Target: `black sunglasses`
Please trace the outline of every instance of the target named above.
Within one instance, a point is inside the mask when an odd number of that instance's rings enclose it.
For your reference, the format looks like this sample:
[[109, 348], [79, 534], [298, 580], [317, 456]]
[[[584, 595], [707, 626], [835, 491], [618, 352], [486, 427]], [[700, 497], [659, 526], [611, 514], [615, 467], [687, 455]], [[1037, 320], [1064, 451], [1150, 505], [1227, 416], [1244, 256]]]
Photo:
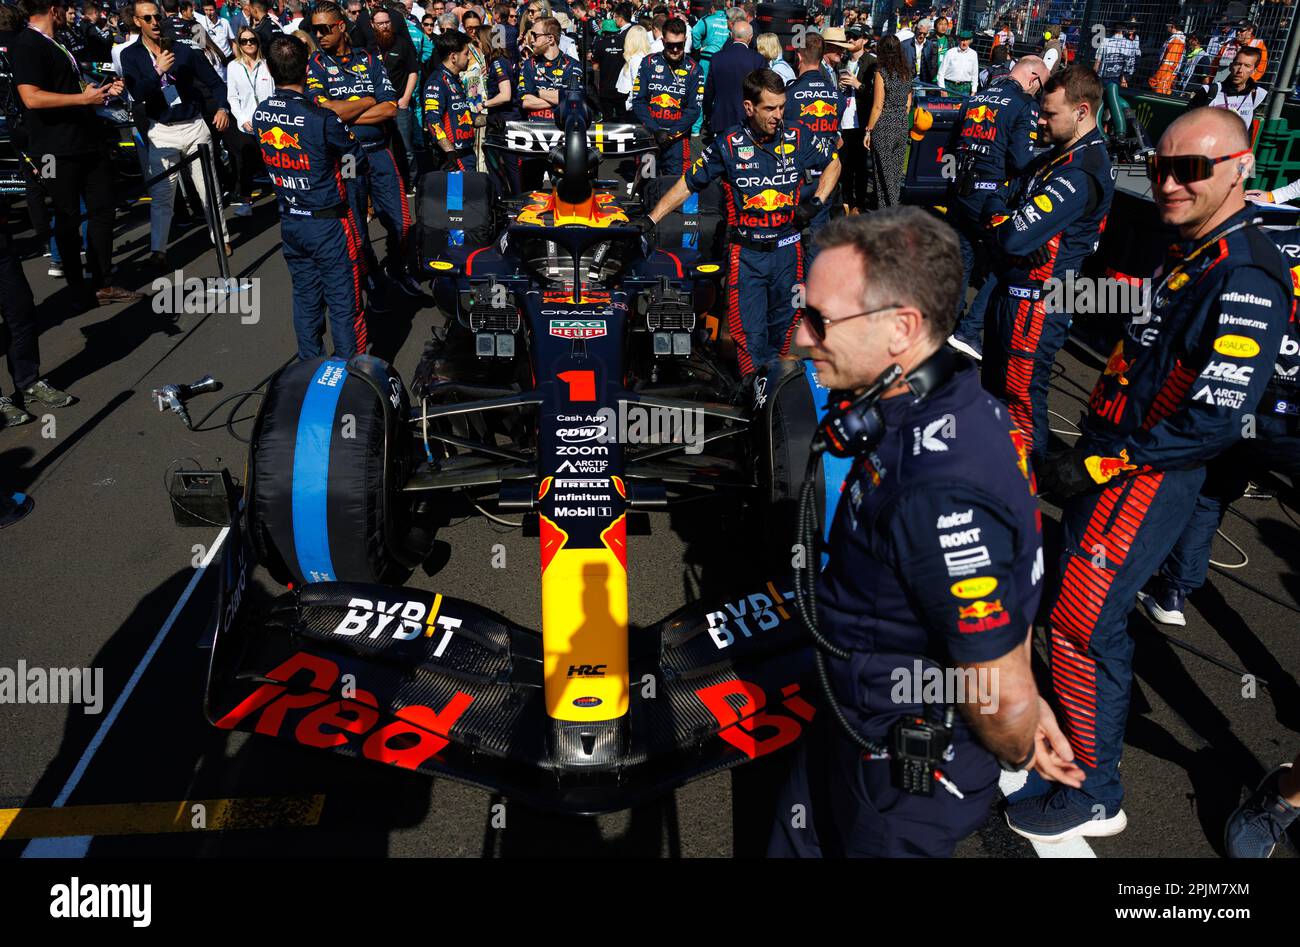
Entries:
[[240, 45], [257, 45], [258, 41], [256, 37], [249, 37], [247, 38], [242, 38], [238, 41]]
[[146, 22], [154, 22], [160, 19], [159, 15], [155, 14], [138, 14], [138, 18]]
[[317, 35], [324, 35], [329, 33], [334, 29], [335, 23], [330, 23], [326, 24], [312, 24], [312, 31]]
[[685, 41], [671, 43], [667, 42], [663, 43], [663, 48], [666, 50], [670, 50], [675, 51], [684, 50], [685, 46]]
[[1147, 177], [1154, 183], [1158, 184], [1171, 175], [1177, 183], [1186, 184], [1208, 179], [1213, 176], [1215, 166], [1222, 162], [1241, 157], [1251, 153], [1250, 148], [1231, 154], [1212, 158], [1201, 155], [1181, 155], [1171, 156], [1147, 155]]
[[892, 304], [887, 306], [832, 319], [828, 319], [817, 309], [811, 306], [805, 305], [803, 309], [803, 317], [812, 333], [820, 340], [825, 340], [827, 327], [835, 324], [900, 308], [903, 304]]

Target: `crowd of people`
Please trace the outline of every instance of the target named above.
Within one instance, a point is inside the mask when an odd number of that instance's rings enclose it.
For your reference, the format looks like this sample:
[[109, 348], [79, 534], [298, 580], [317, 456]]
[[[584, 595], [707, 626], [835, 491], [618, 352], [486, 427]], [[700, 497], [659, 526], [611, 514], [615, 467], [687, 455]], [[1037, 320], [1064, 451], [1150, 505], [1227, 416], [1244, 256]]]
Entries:
[[[721, 183], [728, 226], [725, 316], [744, 380], [800, 343], [829, 387], [863, 391], [893, 362], [910, 374], [883, 399], [897, 457], [948, 453], [924, 418], [950, 404], [959, 431], [1014, 425], [995, 460], [980, 439], [934, 464], [940, 479], [1000, 468], [977, 486], [893, 493], [897, 462], [874, 452], [855, 466], [824, 578], [826, 638], [866, 665], [831, 664], [836, 696], [862, 733], [880, 740], [902, 711], [873, 704], [878, 652], [926, 652], [942, 624], [949, 659], [999, 667], [1015, 685], [998, 713], [967, 715], [960, 761], [944, 763], [946, 794], [901, 802], [886, 769], [844, 780], [845, 766], [862, 768], [862, 745], [825, 730], [805, 748], [787, 790], [791, 804], [823, 799], [812, 835], [777, 827], [772, 853], [944, 854], [982, 822], [996, 786], [996, 764], [1035, 773], [1006, 811], [1012, 829], [1039, 842], [1119, 833], [1126, 826], [1119, 766], [1133, 668], [1127, 616], [1138, 597], [1156, 621], [1178, 622], [1188, 592], [1204, 580], [1210, 535], [1251, 469], [1295, 469], [1300, 449], [1292, 415], [1268, 411], [1275, 358], [1285, 358], [1292, 285], [1278, 246], [1252, 222], [1252, 201], [1285, 201], [1293, 192], [1246, 192], [1254, 162], [1247, 133], [1268, 54], [1246, 23], [1205, 49], [1172, 24], [1150, 88], [1193, 92], [1192, 108], [1166, 132], [1148, 168], [1161, 218], [1179, 231], [1148, 319], [1120, 340], [1093, 393], [1079, 443], [1062, 452], [1049, 443], [1047, 391], [1070, 321], [1046, 306], [1047, 283], [1084, 270], [1110, 211], [1116, 178], [1100, 117], [1115, 88], [1130, 84], [1139, 53], [1130, 23], [1118, 22], [1091, 62], [1058, 30], [1031, 44], [998, 21], [986, 64], [946, 8], [908, 18], [852, 7], [814, 13], [795, 30], [764, 30], [755, 4], [712, 0], [699, 16], [662, 0], [536, 0], [485, 7], [456, 0], [244, 1], [138, 0], [112, 12], [86, 2], [79, 18], [58, 0], [28, 0], [0, 11], [0, 40], [12, 72], [15, 141], [35, 170], [28, 205], [39, 240], [48, 236], [77, 306], [115, 305], [142, 298], [112, 283], [115, 188], [101, 112], [117, 104], [129, 112], [150, 194], [150, 265], [166, 267], [180, 164], [198, 207], [212, 202], [197, 153], [224, 153], [218, 173], [238, 215], [248, 215], [264, 180], [275, 193], [300, 358], [340, 355], [364, 351], [379, 278], [416, 297], [423, 289], [407, 270], [411, 195], [426, 171], [487, 172], [503, 195], [540, 187], [549, 165], [483, 146], [488, 131], [512, 120], [553, 124], [565, 87], [582, 85], [605, 122], [636, 122], [654, 137], [653, 174], [672, 183], [635, 223], [648, 239], [693, 196]], [[899, 204], [919, 82], [963, 95], [946, 148], [956, 161], [944, 219]], [[0, 276], [14, 396], [0, 398], [4, 427], [32, 421], [28, 406], [63, 407], [74, 399], [40, 377], [34, 300], [7, 238], [0, 239]], [[1259, 854], [1300, 805], [1294, 773], [1277, 770], [1237, 816], [1236, 852]], [[1041, 597], [1048, 616], [1054, 709], [1037, 695], [1025, 641]], [[1056, 570], [1045, 565], [1031, 480], [1064, 504], [1062, 552]], [[892, 518], [890, 543], [854, 545], [860, 507]], [[1242, 441], [1243, 415], [1257, 415], [1268, 436]], [[233, 250], [222, 214], [210, 232], [219, 253]], [[893, 611], [877, 635], [861, 619], [888, 604]], [[387, 238], [382, 261], [368, 234], [372, 214]], [[875, 573], [870, 601], [852, 577]], [[952, 366], [950, 348], [981, 364]]]

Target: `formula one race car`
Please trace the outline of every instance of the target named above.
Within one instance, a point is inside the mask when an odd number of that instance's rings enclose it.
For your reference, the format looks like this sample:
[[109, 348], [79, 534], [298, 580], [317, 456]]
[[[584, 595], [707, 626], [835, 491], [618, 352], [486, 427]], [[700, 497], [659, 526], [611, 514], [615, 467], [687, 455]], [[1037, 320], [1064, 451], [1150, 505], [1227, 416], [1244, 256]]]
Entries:
[[[791, 598], [792, 509], [825, 392], [804, 363], [787, 360], [740, 380], [713, 314], [717, 265], [704, 255], [714, 234], [653, 251], [630, 221], [636, 210], [595, 183], [601, 154], [634, 154], [654, 146], [642, 129], [588, 124], [580, 93], [571, 89], [555, 131], [530, 122], [502, 129], [499, 144], [551, 162], [554, 187], [511, 201], [481, 201], [486, 182], [475, 174], [427, 176], [419, 190], [446, 195], [422, 223], [449, 236], [438, 254], [421, 260], [448, 322], [427, 345], [409, 393], [392, 367], [371, 356], [292, 363], [271, 382], [253, 430], [245, 495], [226, 545], [205, 712], [217, 727], [242, 729], [473, 783], [546, 808], [575, 812], [619, 810], [686, 781], [790, 746], [814, 716], [811, 653]], [[629, 626], [627, 514], [724, 493], [748, 500], [756, 541], [774, 552], [770, 563], [752, 546], [753, 578], [728, 599], [693, 604], [647, 628]], [[456, 494], [485, 509], [521, 512], [539, 535], [540, 631], [521, 627], [478, 604], [395, 584], [429, 553], [429, 517]], [[240, 607], [255, 562], [289, 588], [267, 608]], [[844, 470], [826, 467], [820, 494], [831, 496]], [[504, 228], [483, 227], [484, 209], [508, 212]], [[427, 218], [434, 213], [460, 216], [435, 227]]]

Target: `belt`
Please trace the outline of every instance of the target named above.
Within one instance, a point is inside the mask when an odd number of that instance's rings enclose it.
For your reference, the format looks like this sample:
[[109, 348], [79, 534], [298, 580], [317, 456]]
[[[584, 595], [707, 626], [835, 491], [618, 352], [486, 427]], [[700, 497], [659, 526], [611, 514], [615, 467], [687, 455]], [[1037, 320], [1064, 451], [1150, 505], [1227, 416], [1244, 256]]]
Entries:
[[283, 212], [290, 216], [305, 217], [310, 217], [318, 219], [342, 219], [348, 217], [349, 209], [347, 203], [340, 203], [332, 207], [312, 210], [293, 207], [286, 207]]
[[1013, 298], [1037, 301], [1042, 297], [1042, 284], [1038, 283], [1022, 283], [1020, 284], [1008, 284], [1007, 289], [1008, 295]]
[[790, 234], [772, 239], [760, 241], [740, 233], [733, 234], [732, 239], [744, 247], [761, 252], [772, 252], [779, 248], [792, 245], [800, 242], [801, 236], [797, 231]]

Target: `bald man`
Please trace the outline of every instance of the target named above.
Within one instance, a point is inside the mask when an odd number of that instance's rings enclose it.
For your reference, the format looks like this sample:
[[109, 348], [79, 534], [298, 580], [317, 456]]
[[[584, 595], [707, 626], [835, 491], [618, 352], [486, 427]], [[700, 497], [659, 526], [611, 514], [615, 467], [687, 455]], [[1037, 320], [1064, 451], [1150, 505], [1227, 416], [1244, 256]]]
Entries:
[[1054, 691], [1074, 754], [1086, 777], [1082, 787], [1045, 791], [1048, 785], [1034, 778], [1007, 808], [1010, 827], [1031, 840], [1053, 842], [1075, 837], [1117, 835], [1127, 825], [1119, 770], [1129, 698], [1133, 644], [1126, 627], [1137, 592], [1163, 562], [1192, 514], [1210, 462], [1253, 430], [1253, 414], [1265, 390], [1291, 313], [1292, 286], [1282, 255], [1260, 226], [1259, 209], [1246, 204], [1243, 187], [1255, 168], [1244, 125], [1234, 113], [1203, 107], [1186, 113], [1168, 127], [1148, 167], [1160, 218], [1181, 235], [1152, 279], [1156, 286], [1148, 310], [1130, 319], [1092, 393], [1089, 412], [1075, 448], [1049, 457], [1039, 472], [1038, 487], [1064, 499], [1060, 583], [1050, 607], [1050, 661]]
[[[1027, 55], [1006, 75], [966, 100], [954, 124], [946, 147], [949, 154], [956, 156], [955, 175], [950, 186], [948, 220], [958, 232], [963, 266], [963, 285], [958, 297], [958, 323], [949, 344], [978, 360], [983, 355], [985, 311], [995, 286], [988, 274], [993, 266], [985, 228], [985, 205], [996, 196], [1008, 199], [1011, 187], [1033, 164], [1039, 133], [1039, 99], [1050, 72], [1041, 58]], [[971, 285], [981, 288], [970, 307], [966, 308], [966, 288]]]

